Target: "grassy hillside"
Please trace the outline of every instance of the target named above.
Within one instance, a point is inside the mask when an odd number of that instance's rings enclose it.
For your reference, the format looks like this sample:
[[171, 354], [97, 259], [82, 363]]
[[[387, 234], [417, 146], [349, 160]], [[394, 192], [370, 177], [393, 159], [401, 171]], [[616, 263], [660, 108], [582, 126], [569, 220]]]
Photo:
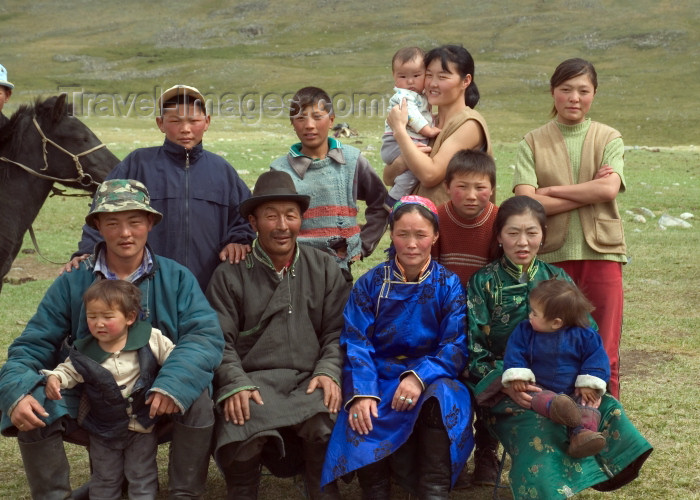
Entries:
[[[8, 110], [37, 94], [50, 94], [73, 86], [95, 95], [118, 95], [127, 105], [136, 94], [153, 95], [155, 89], [186, 81], [213, 96], [255, 96], [254, 103], [264, 93], [286, 94], [308, 84], [322, 86], [332, 94], [386, 95], [391, 89], [389, 58], [398, 47], [415, 44], [427, 48], [444, 43], [461, 43], [471, 51], [476, 61], [476, 80], [483, 96], [479, 108], [487, 118], [495, 142], [512, 142], [547, 119], [551, 101], [547, 81], [557, 63], [566, 58], [580, 55], [593, 61], [599, 72], [600, 89], [591, 116], [620, 129], [629, 145], [684, 145], [697, 143], [700, 107], [695, 89], [700, 66], [700, 9], [696, 1], [543, 0], [471, 2], [406, 2], [397, 8], [396, 2], [316, 0], [280, 2], [263, 1], [235, 2], [227, 7], [216, 1], [120, 2], [69, 0], [59, 2], [6, 0], [0, 10], [4, 64], [17, 88]], [[240, 108], [228, 112], [227, 120], [240, 121]]]

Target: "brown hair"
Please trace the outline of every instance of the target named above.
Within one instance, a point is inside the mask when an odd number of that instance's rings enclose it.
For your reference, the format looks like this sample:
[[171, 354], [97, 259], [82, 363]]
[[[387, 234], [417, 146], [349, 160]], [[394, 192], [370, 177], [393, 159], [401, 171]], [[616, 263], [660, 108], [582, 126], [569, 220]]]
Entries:
[[[550, 92], [553, 92], [555, 88], [562, 84], [566, 81], [581, 75], [588, 75], [594, 88], [594, 94], [597, 89], [598, 84], [596, 71], [592, 63], [580, 58], [572, 58], [564, 61], [558, 65], [550, 79]], [[556, 107], [553, 106], [551, 116], [554, 117], [557, 115]]]
[[392, 73], [395, 69], [395, 65], [398, 61], [401, 64], [411, 61], [419, 56], [422, 62], [425, 56], [425, 52], [421, 48], [417, 47], [404, 47], [406, 48], [399, 49], [394, 55], [392, 59]]
[[561, 319], [563, 328], [575, 326], [584, 327], [590, 327], [589, 315], [594, 308], [591, 303], [580, 290], [572, 283], [559, 279], [554, 278], [539, 283], [529, 292], [529, 303], [535, 303], [542, 309], [542, 313], [547, 320]]
[[482, 174], [489, 178], [492, 188], [496, 188], [496, 166], [492, 157], [486, 153], [476, 150], [464, 149], [457, 152], [448, 163], [444, 183], [449, 186], [455, 175], [464, 174]]
[[313, 87], [305, 87], [297, 91], [293, 97], [290, 104], [290, 119], [293, 119], [301, 114], [306, 107], [322, 103], [323, 110], [327, 111], [330, 116], [334, 116], [332, 101], [328, 94], [323, 90], [317, 87]]
[[499, 245], [497, 239], [510, 217], [530, 213], [537, 221], [542, 232], [542, 239], [541, 243], [544, 244], [546, 240], [547, 231], [545, 210], [541, 203], [531, 197], [523, 195], [518, 195], [505, 200], [500, 206], [494, 223], [490, 251], [491, 260], [500, 259], [503, 255], [503, 249]]
[[141, 309], [140, 305], [142, 295], [140, 289], [132, 283], [124, 280], [115, 280], [103, 279], [97, 281], [87, 289], [83, 296], [83, 302], [86, 307], [89, 302], [99, 300], [119, 310], [127, 317], [134, 312], [138, 316]]

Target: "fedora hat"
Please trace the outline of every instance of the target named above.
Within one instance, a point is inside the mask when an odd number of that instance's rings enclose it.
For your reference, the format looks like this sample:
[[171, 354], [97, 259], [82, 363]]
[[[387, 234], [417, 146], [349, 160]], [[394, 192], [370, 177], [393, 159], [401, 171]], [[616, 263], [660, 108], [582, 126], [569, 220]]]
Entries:
[[246, 218], [253, 213], [256, 207], [266, 202], [279, 201], [292, 201], [298, 203], [302, 214], [307, 210], [310, 202], [310, 196], [298, 194], [292, 178], [288, 173], [280, 171], [269, 171], [260, 175], [256, 182], [252, 196], [240, 204], [239, 210], [241, 215]]

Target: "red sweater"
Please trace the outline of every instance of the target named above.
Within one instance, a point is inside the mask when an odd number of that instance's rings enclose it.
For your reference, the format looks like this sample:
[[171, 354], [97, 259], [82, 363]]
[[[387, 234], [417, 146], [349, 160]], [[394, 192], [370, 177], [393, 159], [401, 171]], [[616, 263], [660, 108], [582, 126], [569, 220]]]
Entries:
[[496, 205], [490, 202], [480, 215], [471, 220], [465, 219], [456, 214], [450, 200], [438, 208], [439, 224], [439, 238], [432, 250], [432, 256], [438, 260], [444, 266], [458, 275], [462, 284], [466, 287], [468, 281], [474, 273], [489, 262], [489, 249], [492, 236], [492, 230], [498, 209]]

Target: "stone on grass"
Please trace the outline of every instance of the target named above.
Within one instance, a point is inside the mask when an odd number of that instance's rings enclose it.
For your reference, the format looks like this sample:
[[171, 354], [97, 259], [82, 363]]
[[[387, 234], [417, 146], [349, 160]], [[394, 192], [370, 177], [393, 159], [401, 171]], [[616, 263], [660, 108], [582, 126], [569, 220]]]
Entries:
[[671, 227], [692, 228], [692, 225], [686, 221], [682, 219], [668, 215], [669, 214], [663, 214], [659, 219], [658, 223], [661, 228], [665, 229]]

